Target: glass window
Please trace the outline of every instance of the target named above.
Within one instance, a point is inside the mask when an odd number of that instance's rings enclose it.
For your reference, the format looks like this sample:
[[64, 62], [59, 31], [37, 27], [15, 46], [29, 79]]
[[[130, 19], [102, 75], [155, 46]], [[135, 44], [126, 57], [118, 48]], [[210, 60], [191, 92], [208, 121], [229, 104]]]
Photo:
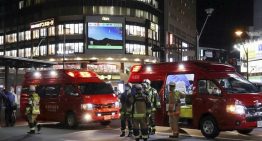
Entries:
[[6, 35], [6, 42], [9, 43], [13, 43], [17, 41], [17, 34], [15, 33], [10, 34]]
[[55, 27], [53, 26], [51, 27], [49, 27], [48, 30], [48, 35], [51, 36], [55, 36]]
[[80, 86], [80, 90], [81, 94], [88, 95], [104, 94], [110, 94], [114, 93], [111, 85], [106, 83], [85, 83], [78, 85]]
[[24, 49], [19, 49], [19, 57], [24, 57]]
[[25, 36], [24, 32], [19, 32], [19, 41], [21, 41], [25, 40]]
[[38, 39], [40, 37], [39, 30], [40, 29], [35, 29], [37, 30], [33, 30], [33, 39]]
[[55, 55], [55, 44], [51, 44], [47, 47], [49, 47], [48, 52], [49, 55]]
[[145, 27], [138, 26], [132, 25], [126, 25], [126, 33], [128, 36], [132, 36], [145, 37]]
[[220, 89], [213, 81], [209, 80], [199, 80], [198, 83], [198, 90], [199, 94], [207, 94], [212, 95], [212, 94], [216, 95], [221, 94], [221, 90]]
[[43, 45], [45, 46], [40, 46], [40, 56], [46, 56], [47, 54], [47, 46]]
[[126, 53], [129, 54], [143, 55], [147, 54], [146, 53], [145, 45], [135, 44], [126, 44]]
[[31, 57], [31, 48], [25, 48], [25, 57]]
[[65, 85], [64, 89], [65, 93], [65, 95], [76, 96], [78, 96], [79, 95], [77, 91], [77, 87], [73, 85]]
[[233, 94], [237, 94], [246, 93], [248, 94], [258, 92], [258, 89], [250, 82], [246, 80], [246, 79], [235, 74], [230, 74], [229, 77], [225, 78], [217, 79], [217, 82], [220, 84], [221, 88], [226, 89], [224, 90], [228, 92], [226, 93]]
[[47, 35], [47, 29], [45, 28], [41, 28], [40, 31], [40, 37], [46, 37]]
[[0, 36], [0, 45], [3, 45], [4, 43], [4, 36]]
[[58, 96], [60, 91], [60, 86], [58, 85], [52, 85], [50, 86], [45, 86], [45, 96]]
[[24, 1], [19, 1], [19, 9], [22, 9], [24, 6]]
[[31, 38], [31, 32], [28, 30], [29, 31], [25, 31], [25, 40], [30, 40]]
[[33, 54], [32, 52], [33, 56], [39, 56], [39, 47], [33, 47]]
[[58, 25], [58, 33], [59, 35], [63, 35], [63, 25]]

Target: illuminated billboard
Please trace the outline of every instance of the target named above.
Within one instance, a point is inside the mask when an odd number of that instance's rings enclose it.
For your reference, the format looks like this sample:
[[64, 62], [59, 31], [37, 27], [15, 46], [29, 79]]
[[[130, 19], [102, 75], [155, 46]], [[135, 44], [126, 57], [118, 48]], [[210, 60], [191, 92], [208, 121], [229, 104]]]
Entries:
[[88, 23], [88, 41], [88, 49], [123, 49], [123, 32], [122, 23], [99, 23], [92, 22]]

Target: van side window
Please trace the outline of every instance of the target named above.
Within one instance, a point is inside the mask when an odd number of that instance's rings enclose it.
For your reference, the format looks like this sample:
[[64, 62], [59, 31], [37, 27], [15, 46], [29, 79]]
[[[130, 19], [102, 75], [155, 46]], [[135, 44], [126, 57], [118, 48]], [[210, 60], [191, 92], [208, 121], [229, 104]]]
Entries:
[[221, 90], [220, 89], [213, 81], [209, 80], [200, 80], [198, 81], [198, 85], [199, 89], [198, 90], [199, 94], [204, 94], [215, 95], [219, 95], [221, 94]]
[[65, 85], [64, 88], [65, 95], [76, 96], [75, 94], [76, 92], [76, 86], [72, 85]]
[[46, 86], [45, 89], [45, 95], [48, 96], [58, 96], [60, 91], [60, 86], [58, 85], [48, 85], [50, 86]]
[[151, 83], [151, 87], [155, 88], [157, 91], [159, 93], [162, 87], [163, 83], [163, 81], [152, 81]]
[[36, 86], [36, 91], [40, 97], [44, 97], [45, 95], [45, 86], [38, 86], [37, 88]]

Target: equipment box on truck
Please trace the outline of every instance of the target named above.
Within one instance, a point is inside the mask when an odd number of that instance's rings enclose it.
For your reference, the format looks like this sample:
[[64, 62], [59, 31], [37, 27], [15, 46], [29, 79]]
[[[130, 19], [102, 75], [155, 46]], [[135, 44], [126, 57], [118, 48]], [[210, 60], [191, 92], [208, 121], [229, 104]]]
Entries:
[[30, 85], [36, 85], [36, 91], [40, 97], [40, 112], [39, 120], [46, 121], [55, 121], [65, 123], [70, 127], [73, 127], [80, 123], [89, 122], [99, 122], [103, 125], [107, 125], [110, 124], [110, 120], [119, 119], [119, 104], [117, 96], [114, 93], [111, 85], [106, 83], [98, 78], [97, 74], [91, 71], [81, 70], [46, 70], [44, 71], [39, 71], [29, 72], [25, 74], [25, 78], [22, 89], [20, 101], [21, 103], [21, 113], [24, 114], [25, 108], [28, 101], [28, 90]]
[[157, 111], [158, 113], [156, 119], [158, 125], [168, 125], [168, 119], [166, 109], [167, 100], [169, 92], [168, 85], [170, 81], [176, 82], [176, 89], [185, 94], [185, 99], [181, 99], [182, 103], [180, 115], [180, 121], [191, 128], [200, 129], [203, 135], [208, 138], [214, 138], [219, 135], [220, 131], [236, 130], [242, 134], [248, 134], [255, 128], [262, 127], [262, 94], [258, 92], [256, 87], [242, 76], [236, 72], [235, 68], [229, 65], [212, 63], [201, 61], [186, 61], [188, 62], [167, 63], [136, 65], [132, 67], [130, 76], [128, 81], [132, 83], [140, 83], [145, 79], [151, 80], [152, 86], [158, 90], [161, 100], [161, 109]]

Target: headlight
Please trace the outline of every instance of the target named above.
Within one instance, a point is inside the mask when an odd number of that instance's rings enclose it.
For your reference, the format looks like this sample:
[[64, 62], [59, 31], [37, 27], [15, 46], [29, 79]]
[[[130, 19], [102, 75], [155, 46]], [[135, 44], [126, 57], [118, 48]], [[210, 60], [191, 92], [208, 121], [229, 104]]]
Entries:
[[245, 114], [245, 111], [246, 107], [242, 105], [227, 105], [227, 112], [238, 114], [241, 114], [239, 115]]
[[93, 104], [87, 103], [89, 104], [82, 104], [81, 106], [83, 110], [93, 110]]
[[114, 104], [116, 108], [119, 108], [120, 107], [120, 103], [119, 102], [115, 102], [115, 104]]

